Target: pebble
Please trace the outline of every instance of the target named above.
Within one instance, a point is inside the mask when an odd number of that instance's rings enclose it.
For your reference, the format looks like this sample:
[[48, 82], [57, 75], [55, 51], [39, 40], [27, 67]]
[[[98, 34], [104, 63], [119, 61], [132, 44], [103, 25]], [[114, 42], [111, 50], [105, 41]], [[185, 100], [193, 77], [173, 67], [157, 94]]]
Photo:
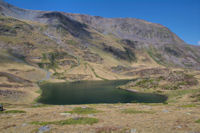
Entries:
[[70, 116], [72, 114], [70, 113], [60, 113], [61, 116]]
[[150, 106], [145, 105], [140, 108], [151, 109], [153, 108]]
[[47, 125], [48, 126], [44, 126], [40, 127], [38, 133], [42, 133], [50, 131], [50, 127]]
[[185, 114], [190, 115], [192, 114], [188, 112], [188, 113]]
[[23, 123], [22, 125], [23, 127], [27, 126], [27, 123]]
[[130, 133], [136, 133], [137, 130], [136, 129], [132, 129], [131, 128]]
[[79, 118], [81, 117], [75, 117], [72, 119], [77, 120], [81, 119]]
[[180, 129], [181, 128], [183, 127], [180, 126], [175, 126]]
[[96, 115], [92, 114], [88, 114], [88, 117], [94, 117]]
[[170, 111], [166, 110], [163, 110], [164, 113], [168, 113]]

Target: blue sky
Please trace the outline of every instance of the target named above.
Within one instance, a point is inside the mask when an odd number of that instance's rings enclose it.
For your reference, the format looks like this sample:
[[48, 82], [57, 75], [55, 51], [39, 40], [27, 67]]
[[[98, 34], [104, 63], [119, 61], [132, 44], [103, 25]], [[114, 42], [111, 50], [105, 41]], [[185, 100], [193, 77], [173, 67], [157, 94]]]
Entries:
[[27, 9], [41, 10], [62, 11], [66, 12], [86, 14], [105, 17], [130, 17], [142, 19], [152, 22], [161, 24], [167, 27], [178, 35], [182, 39], [189, 44], [200, 45], [200, 0], [4, 0], [7, 2], [16, 6]]

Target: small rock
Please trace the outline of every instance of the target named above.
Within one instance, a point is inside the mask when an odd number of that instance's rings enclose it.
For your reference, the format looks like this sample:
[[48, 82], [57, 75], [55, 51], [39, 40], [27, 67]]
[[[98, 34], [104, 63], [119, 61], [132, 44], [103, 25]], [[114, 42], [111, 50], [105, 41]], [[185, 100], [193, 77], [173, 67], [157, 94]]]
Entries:
[[72, 119], [77, 120], [81, 119], [79, 118], [81, 117], [75, 117]]
[[80, 108], [85, 109], [88, 107], [84, 106]]
[[48, 126], [42, 126], [41, 128], [40, 126], [38, 133], [42, 133], [50, 131], [50, 127]]
[[0, 104], [0, 111], [1, 111], [5, 110], [3, 109], [3, 105]]
[[60, 113], [60, 115], [65, 116], [70, 116], [72, 114], [70, 113]]
[[179, 126], [181, 125], [175, 127], [178, 128], [179, 128], [179, 129], [183, 127]]
[[94, 117], [96, 115], [92, 114], [88, 114], [88, 117]]
[[166, 110], [163, 110], [164, 113], [168, 113], [170, 111]]
[[192, 114], [188, 112], [188, 113], [185, 114], [190, 115]]
[[132, 129], [131, 128], [130, 133], [136, 133], [137, 130], [136, 129]]
[[22, 126], [23, 127], [27, 126], [27, 123], [23, 123]]
[[141, 107], [147, 109], [152, 109], [152, 107], [150, 106], [145, 105]]

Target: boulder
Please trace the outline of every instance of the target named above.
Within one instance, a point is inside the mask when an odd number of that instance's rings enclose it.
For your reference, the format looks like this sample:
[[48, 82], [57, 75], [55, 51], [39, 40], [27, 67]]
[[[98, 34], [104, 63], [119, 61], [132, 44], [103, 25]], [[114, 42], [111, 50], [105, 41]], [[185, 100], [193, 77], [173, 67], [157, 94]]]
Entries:
[[3, 105], [0, 104], [0, 111], [3, 111]]

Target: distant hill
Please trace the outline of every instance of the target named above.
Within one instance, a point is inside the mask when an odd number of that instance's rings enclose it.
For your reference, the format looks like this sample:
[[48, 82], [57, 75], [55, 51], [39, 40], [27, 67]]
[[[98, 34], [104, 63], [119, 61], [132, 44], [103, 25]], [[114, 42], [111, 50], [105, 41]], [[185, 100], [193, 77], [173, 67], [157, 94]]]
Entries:
[[23, 60], [28, 64], [34, 66], [52, 70], [57, 78], [64, 79], [111, 79], [132, 77], [131, 72], [149, 68], [184, 68], [196, 70], [200, 70], [200, 47], [187, 44], [170, 30], [162, 25], [153, 23], [138, 19], [130, 18], [102, 18], [104, 17], [67, 13], [61, 12], [39, 11], [20, 9], [1, 0], [0, 3], [0, 49], [5, 50], [11, 55]]

